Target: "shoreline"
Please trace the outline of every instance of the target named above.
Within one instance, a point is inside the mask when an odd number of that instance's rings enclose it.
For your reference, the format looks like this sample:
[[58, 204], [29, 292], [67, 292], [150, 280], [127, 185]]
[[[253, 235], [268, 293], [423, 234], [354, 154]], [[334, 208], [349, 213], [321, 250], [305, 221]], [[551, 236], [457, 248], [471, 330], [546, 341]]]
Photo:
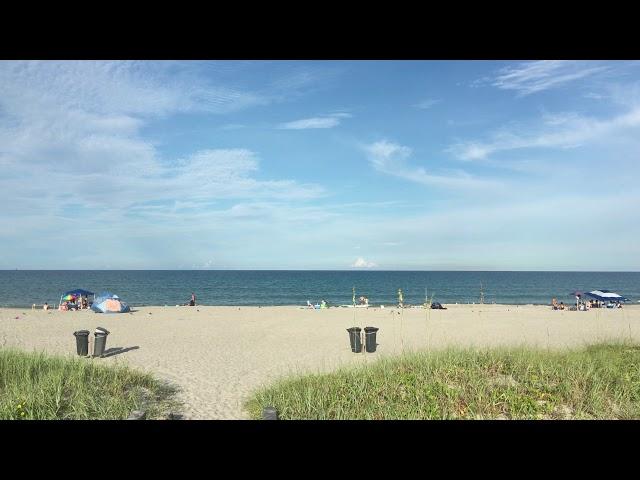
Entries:
[[[551, 307], [551, 303], [498, 303], [500, 302], [484, 303], [474, 302], [464, 303], [459, 302], [453, 303], [448, 303], [438, 302], [445, 307], [472, 307], [489, 306], [512, 307]], [[233, 307], [247, 308], [295, 308], [313, 310], [306, 305], [294, 304], [217, 304], [213, 305], [205, 304], [198, 304], [194, 307], [213, 308]], [[125, 301], [130, 308], [164, 308], [189, 307], [189, 305], [149, 304], [132, 304]], [[355, 308], [365, 310], [370, 309], [383, 309], [399, 308], [397, 304], [371, 304], [367, 307], [356, 305]], [[10, 305], [0, 305], [0, 309], [27, 309], [32, 310], [33, 304], [20, 306]], [[430, 309], [425, 307], [424, 304], [406, 304], [403, 309]], [[330, 305], [326, 309], [343, 309], [354, 308], [352, 305]], [[640, 301], [636, 302], [629, 301], [623, 303], [623, 308], [640, 306]], [[571, 303], [564, 302], [566, 308], [575, 306], [575, 301]], [[50, 304], [49, 310], [58, 310], [58, 305]], [[42, 310], [42, 304], [36, 304], [36, 310]], [[606, 309], [602, 307], [599, 309]]]

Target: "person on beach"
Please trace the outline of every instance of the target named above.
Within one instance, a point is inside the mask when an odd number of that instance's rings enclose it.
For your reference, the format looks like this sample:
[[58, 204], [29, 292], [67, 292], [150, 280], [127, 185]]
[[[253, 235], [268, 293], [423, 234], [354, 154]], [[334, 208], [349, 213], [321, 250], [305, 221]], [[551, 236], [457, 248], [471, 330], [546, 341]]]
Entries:
[[48, 310], [49, 308], [48, 304], [46, 301], [43, 306], [43, 310]]
[[196, 302], [196, 298], [195, 293], [192, 292], [191, 297], [191, 299], [189, 303], [190, 306], [195, 306]]

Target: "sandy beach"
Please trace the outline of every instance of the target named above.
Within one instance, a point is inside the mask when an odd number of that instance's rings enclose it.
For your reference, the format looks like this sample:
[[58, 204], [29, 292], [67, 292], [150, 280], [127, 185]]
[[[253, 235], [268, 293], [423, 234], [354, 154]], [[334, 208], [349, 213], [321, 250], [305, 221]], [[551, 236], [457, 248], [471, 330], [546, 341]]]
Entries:
[[[75, 356], [74, 330], [93, 330], [99, 326], [109, 329], [106, 358], [87, 360], [107, 364], [126, 364], [177, 384], [181, 390], [179, 397], [184, 403], [184, 419], [247, 419], [243, 404], [253, 390], [288, 374], [329, 371], [341, 365], [374, 361], [379, 358], [419, 349], [437, 349], [449, 346], [469, 346], [528, 345], [554, 349], [587, 344], [606, 339], [630, 339], [640, 342], [640, 305], [631, 305], [621, 309], [593, 309], [587, 312], [555, 311], [546, 306], [480, 305], [447, 305], [447, 310], [380, 308], [359, 309], [337, 308], [314, 310], [295, 307], [135, 307], [131, 313], [110, 315], [96, 314], [91, 311], [66, 312], [8, 308], [0, 309], [0, 346]], [[379, 327], [377, 353], [351, 353], [346, 327]]]

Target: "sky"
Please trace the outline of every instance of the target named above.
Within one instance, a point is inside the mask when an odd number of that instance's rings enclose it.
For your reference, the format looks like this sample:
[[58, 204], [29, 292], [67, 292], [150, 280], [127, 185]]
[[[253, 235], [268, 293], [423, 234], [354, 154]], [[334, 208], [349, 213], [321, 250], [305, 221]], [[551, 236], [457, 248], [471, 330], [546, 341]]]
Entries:
[[640, 61], [238, 61], [0, 61], [0, 269], [282, 269], [391, 270], [515, 270], [640, 271], [640, 187]]

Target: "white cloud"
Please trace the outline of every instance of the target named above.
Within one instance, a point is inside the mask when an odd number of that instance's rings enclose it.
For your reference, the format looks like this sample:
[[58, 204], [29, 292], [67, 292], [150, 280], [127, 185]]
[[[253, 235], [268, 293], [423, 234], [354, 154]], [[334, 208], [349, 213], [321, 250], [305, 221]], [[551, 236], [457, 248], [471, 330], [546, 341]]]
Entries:
[[377, 264], [372, 262], [368, 261], [361, 257], [358, 257], [355, 262], [351, 265], [351, 267], [356, 268], [373, 268], [377, 266]]
[[456, 171], [449, 175], [437, 175], [428, 173], [423, 167], [412, 167], [405, 162], [412, 156], [412, 148], [383, 140], [364, 146], [370, 162], [377, 171], [422, 184], [432, 186], [455, 188], [473, 188], [494, 186], [496, 182], [476, 178], [461, 170]]
[[305, 129], [317, 129], [332, 128], [340, 124], [340, 120], [338, 118], [330, 117], [315, 117], [311, 118], [303, 119], [286, 123], [280, 125], [279, 128], [284, 129], [292, 129], [296, 130]]
[[512, 90], [523, 96], [562, 86], [574, 81], [588, 77], [608, 69], [608, 67], [599, 65], [595, 62], [554, 60], [545, 60], [543, 61], [534, 61], [521, 63], [515, 66], [506, 67], [500, 70], [497, 76], [491, 79], [492, 85], [498, 88], [506, 90]]
[[20, 225], [40, 228], [73, 214], [97, 217], [128, 209], [140, 216], [151, 215], [155, 208], [163, 210], [177, 200], [195, 211], [219, 199], [287, 200], [316, 198], [324, 193], [320, 186], [303, 184], [287, 179], [259, 179], [259, 158], [255, 152], [245, 149], [204, 149], [180, 159], [163, 158], [155, 144], [142, 136], [142, 128], [160, 116], [184, 112], [224, 113], [267, 101], [252, 94], [213, 84], [196, 72], [192, 65], [173, 62], [0, 62], [0, 165], [4, 171], [0, 179], [0, 203], [14, 205], [2, 215], [4, 220], [19, 218]]
[[497, 152], [531, 148], [574, 148], [595, 140], [609, 137], [626, 129], [640, 127], [640, 107], [635, 107], [625, 113], [606, 119], [598, 119], [573, 113], [547, 114], [542, 117], [540, 125], [527, 127], [526, 132], [534, 131], [535, 133], [524, 133], [523, 127], [516, 130], [502, 129], [493, 134], [491, 141], [483, 142], [473, 141], [456, 143], [448, 149], [462, 160], [479, 160], [484, 159]]
[[421, 109], [428, 109], [441, 102], [441, 100], [439, 99], [426, 99], [414, 105], [414, 107]]
[[279, 125], [278, 128], [283, 129], [292, 129], [296, 130], [307, 129], [319, 129], [332, 128], [338, 126], [341, 122], [341, 118], [352, 118], [351, 114], [342, 112], [338, 112], [323, 116], [308, 118], [284, 123]]
[[206, 76], [173, 62], [119, 61], [25, 61], [21, 62], [4, 62], [0, 67], [0, 83], [3, 93], [3, 106], [9, 113], [29, 111], [32, 117], [42, 112], [41, 106], [53, 106], [69, 111], [80, 111], [114, 115], [164, 115], [176, 112], [195, 112], [226, 113], [256, 105], [263, 105], [271, 102], [268, 96], [211, 83]]

